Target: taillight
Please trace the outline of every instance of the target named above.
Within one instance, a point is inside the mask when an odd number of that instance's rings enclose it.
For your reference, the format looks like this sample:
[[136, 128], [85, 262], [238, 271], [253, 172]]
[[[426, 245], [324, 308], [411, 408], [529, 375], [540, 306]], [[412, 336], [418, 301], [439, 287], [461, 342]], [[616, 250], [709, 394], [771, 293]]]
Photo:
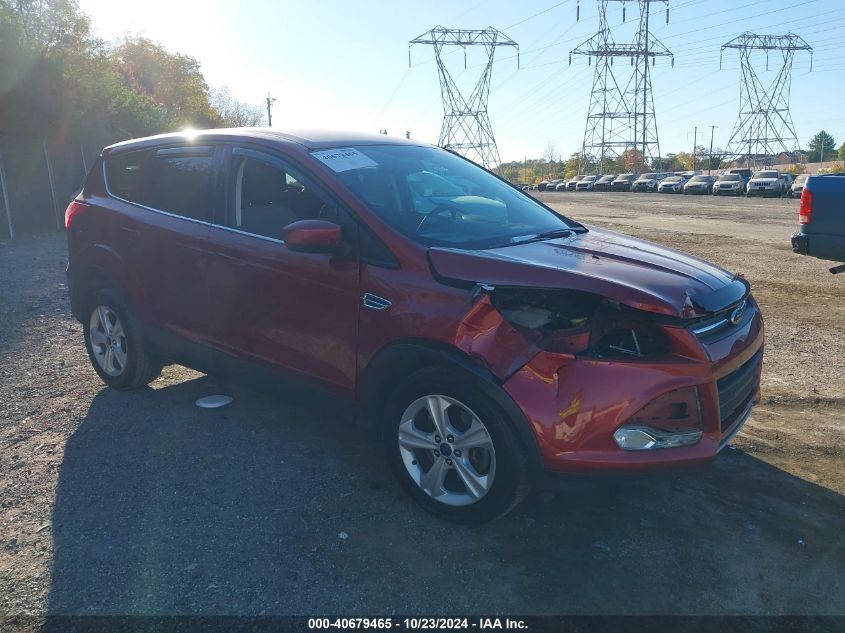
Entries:
[[799, 210], [799, 224], [804, 225], [811, 223], [813, 206], [813, 193], [805, 186], [802, 191]]
[[74, 218], [80, 215], [90, 207], [86, 204], [75, 200], [74, 199], [67, 208], [65, 214], [65, 226], [66, 230], [69, 230]]

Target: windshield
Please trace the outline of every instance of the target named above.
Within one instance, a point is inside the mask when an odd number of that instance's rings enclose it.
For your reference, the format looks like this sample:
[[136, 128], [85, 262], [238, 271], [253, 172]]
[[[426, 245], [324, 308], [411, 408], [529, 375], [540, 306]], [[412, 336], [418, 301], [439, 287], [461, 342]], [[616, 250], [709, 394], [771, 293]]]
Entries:
[[779, 178], [779, 175], [777, 171], [759, 171], [754, 174], [754, 178]]
[[718, 180], [722, 182], [729, 181], [729, 182], [733, 182], [741, 180], [741, 176], [734, 174], [725, 174], [727, 175], [723, 175], [719, 176]]
[[610, 175], [605, 175], [607, 176], [603, 176], [597, 181], [600, 182], [610, 182], [614, 180], [616, 176]]
[[710, 178], [709, 176], [694, 176], [690, 181], [690, 183], [704, 182], [708, 182]]
[[664, 182], [669, 183], [680, 182], [683, 178], [679, 176], [672, 176], [665, 179]]
[[634, 174], [622, 174], [616, 179], [619, 180], [632, 180], [637, 176]]
[[596, 180], [598, 178], [595, 176], [587, 176], [583, 178], [582, 177], [581, 182], [592, 182]]
[[795, 179], [795, 184], [803, 184], [807, 179], [807, 175], [800, 175]]
[[500, 180], [476, 165], [447, 151], [436, 148], [405, 145], [371, 145], [312, 152], [313, 156], [335, 172], [350, 190], [384, 221], [416, 242], [428, 246], [445, 246], [474, 249], [499, 247], [546, 233], [574, 228], [583, 231], [583, 227], [545, 208], [530, 196]]
[[653, 179], [656, 177], [656, 173], [648, 173], [641, 175], [638, 180], [646, 180]]

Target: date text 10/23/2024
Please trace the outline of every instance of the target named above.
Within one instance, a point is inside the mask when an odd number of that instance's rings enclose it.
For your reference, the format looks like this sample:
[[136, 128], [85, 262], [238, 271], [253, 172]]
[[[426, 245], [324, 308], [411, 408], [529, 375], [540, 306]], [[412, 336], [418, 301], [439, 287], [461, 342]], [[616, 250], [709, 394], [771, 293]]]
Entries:
[[402, 618], [393, 618], [389, 617], [381, 618], [351, 617], [353, 618], [308, 618], [308, 628], [312, 630], [370, 629], [381, 630], [399, 629], [412, 630], [442, 630], [446, 629], [465, 630], [521, 630], [529, 628], [523, 619], [501, 618], [497, 617], [457, 618], [424, 617]]

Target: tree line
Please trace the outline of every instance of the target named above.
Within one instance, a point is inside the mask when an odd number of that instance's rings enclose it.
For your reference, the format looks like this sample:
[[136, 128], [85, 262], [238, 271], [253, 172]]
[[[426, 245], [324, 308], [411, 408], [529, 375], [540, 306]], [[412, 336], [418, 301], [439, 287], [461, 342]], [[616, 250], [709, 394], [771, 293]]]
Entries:
[[198, 61], [189, 56], [171, 52], [152, 40], [141, 37], [126, 37], [111, 45], [93, 35], [89, 18], [81, 12], [75, 0], [0, 0], [0, 135], [33, 137], [65, 141], [95, 139], [102, 143], [193, 127], [221, 127], [262, 124], [263, 109], [237, 100], [227, 88], [213, 89], [205, 81]]

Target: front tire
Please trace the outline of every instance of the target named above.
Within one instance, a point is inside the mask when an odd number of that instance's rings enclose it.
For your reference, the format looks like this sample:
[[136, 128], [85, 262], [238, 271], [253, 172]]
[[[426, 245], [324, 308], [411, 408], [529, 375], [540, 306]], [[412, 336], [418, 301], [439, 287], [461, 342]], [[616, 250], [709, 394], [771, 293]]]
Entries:
[[93, 294], [86, 312], [88, 316], [83, 325], [85, 344], [91, 363], [101, 380], [110, 387], [121, 390], [135, 389], [147, 385], [160, 375], [164, 365], [149, 349], [143, 338], [140, 327], [117, 292], [110, 290], [101, 290]]
[[529, 490], [528, 461], [510, 421], [502, 409], [478, 388], [478, 379], [458, 371], [440, 368], [426, 368], [408, 376], [389, 398], [384, 410], [382, 439], [388, 460], [402, 487], [420, 505], [437, 516], [458, 524], [483, 524], [504, 515], [521, 501]]

